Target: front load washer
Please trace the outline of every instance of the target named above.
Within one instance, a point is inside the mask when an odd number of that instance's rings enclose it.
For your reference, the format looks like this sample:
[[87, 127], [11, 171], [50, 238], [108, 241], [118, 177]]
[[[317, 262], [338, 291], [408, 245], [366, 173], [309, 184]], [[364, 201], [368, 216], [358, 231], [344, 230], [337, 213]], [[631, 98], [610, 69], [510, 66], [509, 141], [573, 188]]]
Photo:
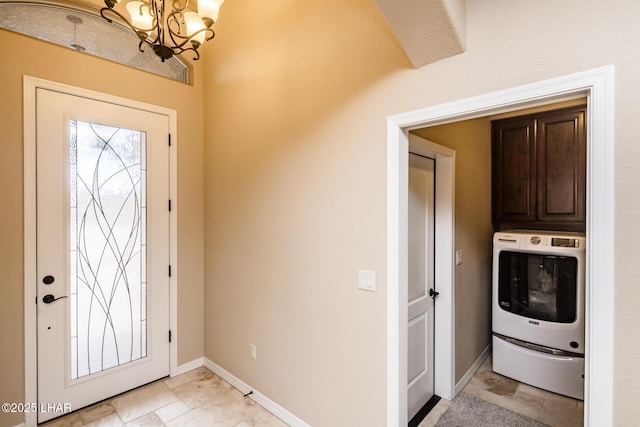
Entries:
[[579, 399], [584, 398], [585, 308], [585, 254], [586, 240], [584, 234], [578, 233], [521, 230], [495, 232], [493, 243], [493, 280], [492, 293], [493, 367], [495, 372], [537, 387]]

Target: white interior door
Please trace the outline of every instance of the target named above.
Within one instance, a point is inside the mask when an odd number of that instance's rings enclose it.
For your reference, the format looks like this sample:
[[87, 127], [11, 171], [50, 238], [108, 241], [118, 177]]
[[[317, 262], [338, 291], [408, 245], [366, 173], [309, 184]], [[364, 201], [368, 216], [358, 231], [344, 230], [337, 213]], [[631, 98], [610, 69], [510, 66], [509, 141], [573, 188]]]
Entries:
[[434, 178], [435, 160], [410, 153], [409, 158], [408, 224], [408, 335], [408, 420], [412, 419], [434, 394], [434, 300], [430, 295], [430, 290], [434, 288], [434, 193], [435, 183]]
[[[169, 374], [169, 149], [168, 145], [169, 119], [163, 115], [38, 88], [36, 93], [37, 243], [37, 319], [38, 399], [40, 406], [67, 402], [75, 410]], [[39, 412], [38, 423], [62, 414], [54, 412]]]

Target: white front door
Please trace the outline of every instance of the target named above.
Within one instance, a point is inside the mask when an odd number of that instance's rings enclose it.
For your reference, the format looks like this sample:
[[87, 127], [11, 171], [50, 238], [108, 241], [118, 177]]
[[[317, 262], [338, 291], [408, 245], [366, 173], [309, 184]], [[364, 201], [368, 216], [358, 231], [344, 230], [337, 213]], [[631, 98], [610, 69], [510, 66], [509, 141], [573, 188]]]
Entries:
[[36, 92], [37, 246], [37, 363], [39, 423], [62, 414], [58, 410], [42, 410], [50, 405], [66, 404], [75, 410], [165, 376], [169, 374], [169, 150], [169, 120], [167, 116], [124, 106], [38, 88]]
[[408, 224], [408, 378], [408, 420], [412, 419], [434, 394], [434, 300], [430, 294], [430, 290], [434, 289], [434, 183], [435, 160], [410, 153], [409, 159]]

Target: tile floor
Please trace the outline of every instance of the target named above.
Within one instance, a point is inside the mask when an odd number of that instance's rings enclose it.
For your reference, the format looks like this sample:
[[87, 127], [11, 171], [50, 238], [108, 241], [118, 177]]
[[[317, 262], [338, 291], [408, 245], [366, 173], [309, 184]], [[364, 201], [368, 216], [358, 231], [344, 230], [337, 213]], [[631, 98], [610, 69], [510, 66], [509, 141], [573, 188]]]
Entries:
[[[202, 367], [179, 376], [161, 380], [49, 422], [43, 427], [120, 426], [205, 426], [234, 427], [286, 427], [286, 424], [251, 400], [243, 398], [243, 394], [206, 368]], [[583, 425], [583, 402], [558, 395], [508, 379], [492, 372], [490, 356], [474, 375], [463, 391], [495, 404], [535, 419], [554, 427], [577, 427]], [[419, 427], [433, 426], [451, 403], [442, 399], [422, 422]]]
[[286, 424], [249, 398], [245, 399], [240, 391], [206, 368], [201, 367], [179, 376], [158, 381], [43, 424], [44, 427], [75, 427], [88, 426], [97, 427], [136, 426], [173, 426], [258, 427], [286, 427]]
[[[488, 357], [464, 388], [464, 392], [499, 406], [529, 417], [554, 427], [576, 427], [583, 426], [583, 413], [584, 409], [583, 402], [520, 383], [493, 372], [491, 366], [491, 357]], [[429, 427], [434, 425], [442, 414], [446, 411], [451, 402], [442, 399], [427, 416], [418, 427]]]

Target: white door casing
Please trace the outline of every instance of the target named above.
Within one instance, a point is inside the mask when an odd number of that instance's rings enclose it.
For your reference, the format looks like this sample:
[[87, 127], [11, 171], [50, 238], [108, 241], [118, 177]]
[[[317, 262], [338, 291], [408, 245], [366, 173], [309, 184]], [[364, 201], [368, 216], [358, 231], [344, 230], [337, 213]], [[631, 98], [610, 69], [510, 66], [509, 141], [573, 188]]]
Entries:
[[[169, 180], [170, 173], [175, 173], [175, 155], [169, 155], [168, 134], [175, 132], [176, 118], [174, 111], [41, 80], [25, 77], [25, 381], [25, 402], [39, 402], [39, 409], [53, 403], [69, 403], [73, 410], [177, 371], [175, 338], [169, 345], [169, 330], [176, 330], [176, 299], [175, 278], [168, 277], [169, 264], [175, 273], [175, 239], [176, 235], [175, 180]], [[149, 189], [147, 212], [140, 216], [148, 223], [147, 254], [141, 253], [140, 258], [150, 260], [146, 273], [148, 304], [140, 305], [139, 312], [147, 311], [141, 319], [150, 323], [149, 327], [138, 326], [139, 330], [148, 331], [148, 345], [138, 344], [139, 351], [129, 360], [121, 355], [126, 352], [115, 353], [121, 366], [105, 363], [101, 373], [94, 368], [89, 372], [72, 375], [70, 364], [70, 305], [79, 294], [69, 295], [71, 270], [69, 247], [73, 248], [73, 231], [67, 223], [69, 218], [69, 166], [62, 166], [69, 157], [69, 123], [76, 120], [79, 130], [82, 123], [98, 123], [119, 128], [140, 130], [147, 138], [147, 180], [140, 187]], [[32, 425], [62, 414], [54, 411], [37, 414], [26, 413], [26, 425]], [[44, 295], [67, 296], [48, 304], [43, 303]], [[47, 275], [55, 277], [54, 283], [45, 286], [42, 279]], [[168, 210], [169, 197], [175, 202], [170, 215]], [[146, 269], [141, 266], [133, 271], [138, 275]], [[106, 233], [113, 236], [118, 232], [114, 229]], [[76, 328], [84, 328], [86, 324], [76, 324]], [[103, 323], [109, 328], [113, 324], [107, 321]], [[95, 246], [94, 242], [89, 242], [88, 247]], [[95, 327], [89, 334], [95, 335]]]
[[412, 419], [429, 400], [433, 395], [434, 374], [433, 370], [434, 362], [434, 299], [430, 294], [430, 290], [434, 290], [434, 217], [435, 162], [433, 159], [410, 153], [409, 158], [408, 207], [408, 335], [408, 388], [407, 392], [408, 406], [408, 420]]

